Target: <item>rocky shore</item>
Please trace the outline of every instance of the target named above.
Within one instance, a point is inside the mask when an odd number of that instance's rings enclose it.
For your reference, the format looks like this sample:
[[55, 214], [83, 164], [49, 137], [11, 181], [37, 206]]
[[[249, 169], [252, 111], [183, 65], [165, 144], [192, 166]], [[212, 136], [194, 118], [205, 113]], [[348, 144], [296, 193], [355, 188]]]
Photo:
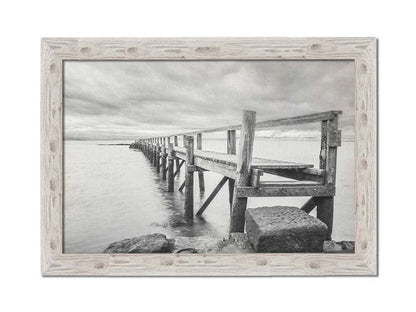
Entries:
[[[224, 238], [220, 240], [207, 237], [177, 237], [174, 239], [169, 239], [163, 234], [155, 233], [152, 234], [126, 239], [112, 243], [102, 252], [107, 253], [200, 253], [223, 254], [254, 253], [256, 252], [245, 233], [232, 233], [228, 238]], [[325, 241], [323, 245], [323, 253], [354, 253], [354, 241], [343, 241], [339, 242], [333, 241]]]

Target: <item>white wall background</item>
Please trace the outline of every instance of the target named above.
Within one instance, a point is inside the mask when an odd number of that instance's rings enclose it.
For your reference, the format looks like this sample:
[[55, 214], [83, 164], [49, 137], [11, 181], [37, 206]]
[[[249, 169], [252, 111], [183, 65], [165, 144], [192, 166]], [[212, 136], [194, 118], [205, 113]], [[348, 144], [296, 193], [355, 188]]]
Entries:
[[[1, 143], [0, 162], [0, 251], [0, 306], [2, 311], [61, 311], [130, 310], [153, 311], [164, 310], [223, 311], [332, 311], [409, 310], [414, 306], [415, 218], [414, 184], [415, 138], [415, 53], [416, 49], [414, 11], [410, 1], [396, 1], [392, 2], [352, 0], [342, 3], [335, 1], [205, 1], [198, 3], [194, 1], [84, 1], [10, 1], [2, 3], [0, 17], [1, 46], [0, 51], [0, 128]], [[380, 276], [376, 278], [135, 278], [40, 278], [40, 199], [39, 168], [40, 40], [41, 36], [375, 36], [379, 37], [380, 138]]]

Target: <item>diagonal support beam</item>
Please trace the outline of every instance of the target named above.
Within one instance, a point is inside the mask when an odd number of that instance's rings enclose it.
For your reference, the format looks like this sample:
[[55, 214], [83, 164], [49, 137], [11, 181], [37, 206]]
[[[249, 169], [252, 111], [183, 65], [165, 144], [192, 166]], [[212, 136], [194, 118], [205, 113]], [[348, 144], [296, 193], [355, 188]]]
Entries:
[[198, 211], [196, 215], [198, 216], [202, 215], [202, 214], [208, 206], [218, 193], [226, 182], [227, 182], [228, 178], [229, 177], [224, 176], [216, 187], [206, 200]]
[[182, 192], [183, 188], [184, 190], [185, 185], [185, 181], [186, 183], [185, 179], [179, 189], [179, 192]]
[[183, 159], [182, 161], [177, 168], [173, 176], [173, 177], [177, 177], [175, 176], [179, 173], [182, 166], [185, 162]]
[[301, 210], [302, 210], [309, 214], [317, 205], [316, 200], [315, 202], [315, 197], [311, 197], [301, 208]]

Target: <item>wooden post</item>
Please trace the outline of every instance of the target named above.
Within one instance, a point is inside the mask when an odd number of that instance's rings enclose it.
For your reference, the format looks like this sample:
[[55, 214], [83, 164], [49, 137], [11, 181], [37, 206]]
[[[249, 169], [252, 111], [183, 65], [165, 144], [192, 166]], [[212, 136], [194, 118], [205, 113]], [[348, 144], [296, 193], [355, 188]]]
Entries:
[[[175, 157], [176, 170], [178, 170], [179, 166], [179, 158]], [[178, 137], [176, 136], [174, 136], [174, 146], [178, 146]]]
[[147, 138], [146, 143], [146, 155], [148, 159], [150, 159], [150, 155], [149, 152], [150, 154], [149, 145], [149, 141]]
[[159, 140], [157, 140], [156, 149], [156, 172], [159, 173], [160, 173], [160, 153], [161, 149], [160, 147]]
[[319, 219], [326, 224], [328, 228], [326, 241], [327, 240], [331, 240], [332, 238], [333, 217], [334, 205], [334, 197], [314, 197], [315, 202], [317, 205], [317, 218]]
[[328, 152], [328, 144], [327, 140], [328, 128], [328, 122], [329, 121], [325, 120], [321, 122], [321, 148], [319, 158], [319, 168], [322, 169], [326, 169], [327, 156]]
[[250, 174], [252, 157], [254, 138], [255, 134], [256, 112], [254, 111], [249, 111], [245, 110], [243, 116], [242, 128], [241, 129], [239, 147], [239, 153], [237, 159], [236, 179], [235, 183], [232, 207], [232, 212], [230, 228], [230, 233], [237, 232], [244, 232], [245, 222], [245, 213], [247, 205], [247, 197], [237, 197], [237, 187], [241, 187], [248, 186], [250, 182]]
[[162, 154], [162, 164], [161, 168], [162, 176], [162, 180], [166, 180], [166, 160], [167, 156], [166, 151], [166, 142], [165, 137], [163, 137]]
[[[231, 154], [235, 155], [236, 153], [236, 131], [234, 130], [227, 130], [227, 154]], [[231, 216], [232, 209], [233, 195], [234, 190], [235, 180], [230, 178], [229, 180], [228, 178], [229, 197], [230, 215]]]
[[[204, 174], [202, 170], [198, 170], [199, 188], [200, 192], [204, 192], [205, 191]], [[197, 150], [202, 150], [202, 133], [198, 133], [197, 136]]]
[[[333, 140], [330, 142], [329, 138], [333, 138], [333, 134], [338, 135], [338, 118], [336, 115], [334, 118], [327, 121], [324, 127], [324, 121], [322, 124], [322, 137], [321, 148], [321, 155], [325, 155], [327, 157], [320, 157], [320, 168], [324, 166], [326, 170], [325, 181], [326, 186], [335, 187], [336, 175], [337, 147], [337, 140]], [[332, 236], [334, 206], [334, 197], [315, 197], [315, 201], [317, 206], [317, 218], [326, 224], [328, 228], [327, 236], [326, 240], [331, 240]], [[323, 153], [322, 150], [323, 145], [328, 152]]]
[[153, 147], [153, 139], [150, 139], [149, 142], [149, 146], [150, 154], [149, 159], [152, 165], [153, 165], [154, 152]]
[[152, 139], [149, 139], [149, 159], [153, 165], [153, 150]]
[[186, 159], [185, 182], [185, 202], [184, 206], [185, 210], [185, 219], [192, 220], [193, 218], [193, 210], [194, 206], [193, 199], [194, 201], [193, 194], [193, 185], [194, 179], [193, 175], [194, 169], [193, 171], [194, 159], [194, 140], [193, 136], [184, 136], [184, 140], [186, 151]]
[[154, 150], [153, 157], [153, 164], [156, 168], [157, 164], [157, 150], [156, 139], [154, 139], [153, 146], [153, 152]]
[[173, 145], [172, 143], [168, 143], [168, 192], [173, 192], [174, 190], [174, 156]]

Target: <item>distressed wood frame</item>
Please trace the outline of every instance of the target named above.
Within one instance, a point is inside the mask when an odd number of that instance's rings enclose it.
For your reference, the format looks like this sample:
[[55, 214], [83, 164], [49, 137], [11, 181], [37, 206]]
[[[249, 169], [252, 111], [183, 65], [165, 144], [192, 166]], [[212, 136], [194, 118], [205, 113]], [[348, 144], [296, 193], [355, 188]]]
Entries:
[[[377, 60], [377, 40], [373, 38], [44, 38], [41, 42], [41, 271], [43, 276], [261, 276], [294, 275], [378, 275], [377, 240]], [[355, 150], [355, 226], [355, 254], [63, 254], [63, 64], [64, 60], [320, 60], [353, 60], [355, 64], [355, 105], [356, 109], [355, 128], [356, 133]]]

